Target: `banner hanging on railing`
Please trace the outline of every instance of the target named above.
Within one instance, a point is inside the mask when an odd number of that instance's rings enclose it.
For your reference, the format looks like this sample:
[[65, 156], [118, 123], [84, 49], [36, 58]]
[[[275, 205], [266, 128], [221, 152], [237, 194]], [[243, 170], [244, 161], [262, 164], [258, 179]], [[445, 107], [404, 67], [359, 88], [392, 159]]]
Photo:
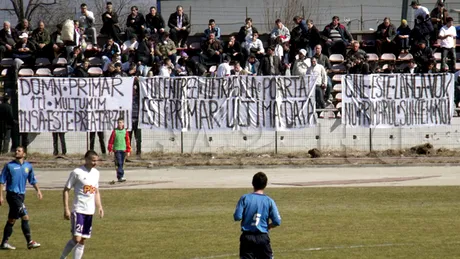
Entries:
[[113, 130], [117, 125], [117, 120], [124, 117], [125, 127], [130, 128], [132, 123], [131, 116], [132, 112], [133, 82], [134, 78], [127, 77], [121, 78], [93, 77], [95, 78], [61, 78], [45, 77], [37, 78], [34, 77], [30, 78], [21, 78], [18, 80], [19, 114], [20, 132], [40, 132], [101, 131]]
[[298, 77], [267, 77], [232, 76], [221, 78], [189, 77], [161, 78], [163, 77], [140, 78], [140, 99], [139, 128], [170, 130], [174, 131], [219, 130], [262, 129], [285, 130], [300, 129], [316, 125], [315, 102], [315, 84], [316, 78], [312, 76]]
[[343, 99], [342, 110], [342, 123], [349, 127], [371, 127], [376, 128], [433, 126], [450, 125], [454, 110], [454, 87], [455, 81], [454, 74], [373, 74], [369, 75], [344, 75], [342, 78], [342, 95]]

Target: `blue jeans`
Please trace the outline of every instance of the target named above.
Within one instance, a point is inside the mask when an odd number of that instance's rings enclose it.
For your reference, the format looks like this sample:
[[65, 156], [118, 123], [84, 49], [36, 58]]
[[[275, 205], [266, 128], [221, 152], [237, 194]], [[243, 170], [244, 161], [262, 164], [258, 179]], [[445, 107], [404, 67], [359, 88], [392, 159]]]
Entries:
[[124, 177], [124, 168], [123, 170], [126, 155], [124, 151], [115, 151], [115, 165], [117, 168], [117, 179], [122, 179], [120, 178]]

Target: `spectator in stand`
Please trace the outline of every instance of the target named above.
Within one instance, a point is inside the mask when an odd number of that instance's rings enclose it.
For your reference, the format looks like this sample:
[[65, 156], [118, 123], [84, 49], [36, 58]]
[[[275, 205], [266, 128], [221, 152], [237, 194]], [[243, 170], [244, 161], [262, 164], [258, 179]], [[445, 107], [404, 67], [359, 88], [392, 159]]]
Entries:
[[270, 37], [271, 41], [271, 44], [274, 44], [280, 42], [282, 43], [291, 41], [290, 40], [290, 33], [289, 29], [284, 26], [280, 19], [276, 19], [275, 24], [276, 24], [275, 28], [271, 31]]
[[126, 35], [127, 39], [131, 39], [133, 37], [139, 38], [143, 38], [145, 33], [144, 34], [145, 26], [145, 21], [144, 16], [140, 13], [138, 11], [138, 7], [136, 6], [132, 6], [130, 15], [127, 17], [126, 26]]
[[352, 35], [347, 30], [344, 25], [340, 24], [340, 20], [338, 16], [334, 16], [331, 23], [325, 27], [322, 33], [323, 38], [326, 42], [328, 57], [332, 54], [341, 54], [345, 56], [347, 46], [348, 46], [353, 39]]
[[175, 66], [176, 76], [187, 76], [188, 74], [188, 70], [187, 66], [186, 61], [182, 56], [178, 61]]
[[218, 65], [222, 63], [223, 57], [223, 48], [220, 42], [221, 41], [215, 40], [215, 36], [212, 32], [209, 36], [208, 40], [202, 43], [201, 50], [202, 48], [202, 53], [200, 54], [201, 62], [201, 63], [209, 66], [212, 65]]
[[428, 63], [427, 68], [423, 70], [422, 68], [422, 73], [437, 73], [441, 72], [436, 68], [436, 61], [432, 61]]
[[139, 159], [141, 155], [142, 145], [142, 132], [139, 126], [139, 86], [138, 79], [135, 79], [135, 83], [133, 89], [132, 110], [132, 124], [131, 131], [129, 131], [130, 146], [132, 147], [133, 137], [133, 132], [136, 139], [136, 155]]
[[232, 71], [231, 69], [231, 74], [234, 75], [248, 75], [248, 73], [245, 69], [244, 71], [243, 69], [238, 61], [235, 61], [234, 65], [234, 69]]
[[304, 48], [299, 51], [298, 58], [294, 63], [293, 66], [292, 75], [297, 76], [305, 76], [307, 71], [307, 70], [311, 65], [310, 59], [307, 58], [307, 52]]
[[33, 66], [35, 62], [35, 55], [36, 49], [34, 44], [28, 40], [28, 33], [24, 33], [19, 36], [20, 40], [15, 46], [13, 52], [13, 58], [17, 58], [22, 60], [25, 63], [30, 66]]
[[261, 75], [267, 76], [280, 75], [284, 72], [283, 69], [280, 58], [274, 55], [274, 46], [270, 46], [267, 50], [267, 54], [261, 59], [261, 62], [259, 68], [260, 72], [258, 73]]
[[150, 53], [149, 42], [148, 38], [144, 38], [141, 42], [140, 40], [136, 53], [135, 51], [135, 61], [137, 62], [138, 66], [139, 73], [140, 75], [145, 77], [147, 76], [149, 71], [151, 70], [153, 61], [152, 57]]
[[229, 63], [231, 60], [231, 58], [227, 56], [227, 57], [224, 58], [223, 63], [219, 64], [218, 69], [217, 67], [216, 77], [221, 77], [230, 76], [231, 74], [231, 68], [229, 64]]
[[33, 31], [32, 34], [31, 40], [36, 44], [37, 50], [36, 56], [39, 57], [47, 57], [49, 51], [48, 51], [50, 40], [50, 36], [49, 31], [45, 29], [45, 25], [43, 21], [39, 21], [38, 26], [38, 28]]
[[418, 18], [420, 16], [422, 16], [424, 20], [425, 19], [428, 18], [430, 14], [429, 10], [425, 7], [420, 5], [418, 1], [419, 0], [413, 0], [410, 5], [414, 10], [413, 12], [415, 24], [419, 23]]
[[265, 52], [264, 47], [262, 42], [259, 38], [259, 34], [256, 32], [254, 33], [253, 34], [252, 41], [248, 43], [247, 41], [246, 44], [246, 52], [252, 54], [256, 55], [257, 58], [260, 59], [264, 56]]
[[10, 98], [11, 96], [7, 93], [5, 93], [2, 98], [0, 105], [0, 154], [4, 154], [8, 153], [11, 135], [11, 131], [14, 126], [18, 123], [17, 120], [15, 120], [12, 107], [10, 103]]
[[241, 47], [240, 43], [236, 41], [235, 36], [230, 36], [228, 42], [224, 44], [224, 55], [229, 56], [231, 57], [232, 61], [240, 61], [240, 63], [243, 59]]
[[[370, 74], [370, 70], [369, 66], [366, 61], [365, 56], [361, 53], [358, 52], [353, 55], [352, 60], [351, 66], [348, 72], [350, 74]], [[388, 66], [390, 67], [390, 63]]]
[[433, 32], [433, 26], [430, 19], [425, 19], [421, 14], [418, 18], [418, 22], [414, 25], [414, 27], [411, 31], [411, 37], [413, 41], [413, 42], [417, 42], [421, 40], [425, 40], [429, 45], [430, 41], [430, 37]]
[[316, 86], [315, 94], [317, 95], [315, 96], [316, 102], [316, 108], [319, 109], [323, 109], [327, 106], [324, 100], [324, 89], [326, 88], [327, 82], [327, 75], [326, 71], [322, 65], [318, 64], [316, 58], [312, 56], [311, 61], [311, 65], [307, 70], [306, 74], [311, 75], [315, 75], [316, 77], [317, 75], [315, 84]]
[[71, 53], [76, 46], [80, 47], [82, 42], [82, 38], [81, 33], [79, 26], [79, 22], [78, 20], [74, 20], [74, 33], [73, 41], [65, 42], [66, 46], [66, 50], [67, 56], [66, 54], [67, 59], [69, 59]]
[[169, 34], [168, 32], [164, 32], [163, 39], [162, 41], [156, 44], [156, 46], [155, 51], [156, 55], [160, 57], [160, 59], [164, 60], [168, 57], [175, 65], [177, 57], [176, 55], [177, 51], [175, 43], [169, 38]]
[[220, 40], [221, 35], [221, 31], [219, 27], [217, 27], [214, 19], [210, 19], [208, 24], [208, 28], [204, 31], [205, 39], [209, 38], [209, 36], [212, 32], [214, 34], [216, 39], [219, 40]]
[[444, 3], [440, 2], [438, 2], [437, 6], [431, 11], [430, 15], [434, 30], [431, 36], [431, 42], [432, 44], [436, 43], [437, 37], [439, 34], [440, 29], [445, 25], [447, 24], [447, 19], [449, 16], [448, 12], [444, 5]]
[[365, 61], [367, 61], [368, 57], [367, 53], [364, 50], [360, 49], [360, 43], [357, 41], [352, 41], [351, 46], [352, 48], [350, 49], [345, 57], [345, 65], [347, 68], [347, 70], [349, 70], [353, 64], [357, 53], [361, 54], [364, 58]]
[[285, 42], [284, 44], [283, 42], [283, 55], [281, 59], [281, 62], [283, 67], [283, 71], [285, 71], [285, 75], [288, 76], [292, 75], [291, 74], [291, 65], [293, 61], [290, 54], [290, 46], [289, 42]]
[[256, 55], [251, 54], [248, 58], [247, 63], [246, 61], [245, 70], [249, 73], [247, 74], [255, 76], [258, 75], [258, 71], [259, 71], [260, 64], [259, 60], [254, 56]]
[[66, 149], [65, 132], [54, 132], [52, 133], [53, 143], [53, 154], [54, 156], [58, 156], [59, 152], [58, 147], [58, 143], [60, 140], [61, 144], [61, 147], [62, 155], [65, 156], [67, 151]]
[[[88, 68], [89, 70], [89, 60], [85, 59], [84, 62], [83, 62], [78, 66], [77, 67], [74, 73], [75, 77], [79, 77], [83, 78], [85, 77], [89, 77]], [[93, 148], [89, 148], [92, 150], [94, 150], [94, 145]]]
[[295, 16], [293, 19], [294, 23], [298, 25], [298, 26], [294, 28], [291, 34], [291, 40], [292, 46], [291, 51], [294, 51], [290, 54], [294, 55], [301, 49], [306, 49], [308, 45], [308, 39], [307, 37], [308, 29], [306, 20], [303, 17], [299, 16]]
[[3, 25], [3, 29], [1, 30], [0, 31], [0, 59], [2, 59], [7, 56], [9, 56], [13, 53], [13, 49], [17, 42], [19, 42], [19, 35], [15, 28], [11, 28], [10, 22], [6, 21], [5, 21]]
[[[441, 41], [440, 46], [442, 50], [441, 67], [441, 72], [449, 71], [449, 67], [452, 74], [456, 72], [455, 66], [456, 62], [456, 35], [457, 35], [456, 31], [455, 26], [453, 26], [453, 17], [446, 17], [447, 24], [441, 28], [438, 37]], [[449, 64], [447, 64], [447, 59], [449, 59]]]
[[187, 40], [191, 30], [191, 26], [190, 21], [186, 13], [185, 15], [182, 5], [178, 5], [175, 12], [171, 14], [168, 20], [168, 24], [170, 31], [171, 39], [173, 40], [177, 47], [186, 48], [187, 46]]
[[153, 37], [158, 40], [161, 40], [163, 34], [165, 30], [165, 22], [163, 18], [160, 13], [157, 12], [157, 8], [152, 6], [150, 9], [150, 13], [146, 15], [145, 19], [146, 21], [146, 29], [152, 38]]
[[118, 62], [114, 64], [115, 69], [113, 75], [111, 76], [116, 77], [127, 77], [128, 75], [123, 71], [122, 70], [122, 64], [119, 62]]
[[326, 55], [322, 54], [322, 46], [319, 44], [314, 47], [315, 51], [313, 57], [315, 57], [317, 59], [317, 63], [323, 65], [326, 70], [330, 70], [331, 68], [331, 64], [328, 57]]
[[101, 34], [104, 34], [111, 38], [118, 43], [122, 43], [122, 41], [119, 36], [121, 30], [118, 24], [118, 17], [117, 12], [113, 11], [113, 7], [112, 2], [107, 2], [106, 5], [106, 12], [102, 14], [102, 17], [103, 25], [100, 31]]
[[137, 40], [136, 36], [132, 35], [132, 37], [128, 39], [130, 40], [125, 41], [121, 47], [122, 51], [122, 60], [124, 61], [134, 57], [139, 45], [139, 43]]
[[25, 33], [29, 35], [30, 36], [32, 34], [33, 30], [28, 19], [22, 19], [20, 23], [19, 22], [15, 28], [19, 35], [23, 33]]
[[432, 49], [430, 47], [426, 46], [427, 42], [424, 40], [420, 40], [418, 43], [418, 47], [413, 49], [415, 49], [415, 50], [413, 55], [414, 59], [417, 64], [422, 70], [423, 71], [427, 71], [428, 66], [435, 60]]
[[411, 59], [408, 64], [408, 66], [403, 69], [403, 73], [410, 74], [416, 74], [421, 73], [421, 69], [418, 67], [413, 59]]
[[82, 64], [80, 63], [84, 62], [84, 57], [82, 51], [80, 47], [76, 46], [75, 48], [74, 46], [73, 52], [72, 52], [67, 60], [67, 69], [68, 75], [70, 75], [74, 74], [77, 68], [78, 64]]
[[166, 77], [171, 77], [171, 66], [172, 64], [171, 59], [167, 58], [165, 58], [159, 72], [159, 76]]
[[109, 37], [107, 40], [107, 42], [103, 47], [101, 52], [102, 58], [103, 63], [104, 61], [103, 70], [104, 71], [106, 71], [108, 69], [108, 65], [111, 63], [113, 55], [118, 54], [116, 55], [121, 55], [121, 49], [119, 45], [115, 42], [113, 38]]
[[402, 19], [401, 24], [398, 28], [396, 32], [397, 32], [397, 36], [399, 40], [400, 46], [400, 53], [409, 53], [410, 43], [410, 38], [411, 30], [407, 23], [408, 22], [404, 19]]
[[315, 51], [314, 52], [315, 46], [316, 46], [321, 43], [321, 35], [319, 31], [311, 19], [307, 19], [307, 27], [308, 29], [305, 35], [305, 37], [307, 41], [307, 45], [308, 57], [310, 57], [310, 58], [314, 55]]
[[64, 53], [65, 53], [66, 48], [64, 42], [61, 38], [62, 26], [62, 24], [58, 24], [56, 27], [56, 31], [51, 34], [50, 38], [50, 42], [51, 48], [48, 58], [51, 60], [60, 56]]
[[392, 53], [396, 55], [397, 56], [396, 48], [396, 44], [394, 40], [396, 36], [396, 28], [391, 22], [389, 18], [385, 17], [383, 21], [378, 27], [376, 33], [376, 53], [379, 57], [384, 53]]
[[97, 34], [95, 26], [95, 18], [93, 12], [89, 11], [87, 7], [87, 4], [84, 3], [80, 5], [81, 11], [82, 12], [78, 15], [77, 19], [79, 22], [80, 28], [83, 28], [84, 35], [90, 36], [92, 40], [92, 43], [95, 47], [97, 44]]
[[240, 43], [242, 48], [244, 52], [243, 54], [244, 58], [248, 57], [250, 53], [249, 52], [247, 47], [246, 46], [250, 44], [253, 40], [253, 33], [258, 33], [258, 30], [254, 27], [252, 25], [252, 19], [250, 18], [246, 18], [245, 22], [245, 26], [242, 26], [239, 31], [237, 38], [238, 42]]
[[[282, 59], [284, 55], [284, 48], [282, 44], [280, 39], [279, 38], [275, 41], [277, 41], [275, 45], [274, 55], [280, 57], [278, 58]], [[287, 41], [286, 43], [288, 43]]]

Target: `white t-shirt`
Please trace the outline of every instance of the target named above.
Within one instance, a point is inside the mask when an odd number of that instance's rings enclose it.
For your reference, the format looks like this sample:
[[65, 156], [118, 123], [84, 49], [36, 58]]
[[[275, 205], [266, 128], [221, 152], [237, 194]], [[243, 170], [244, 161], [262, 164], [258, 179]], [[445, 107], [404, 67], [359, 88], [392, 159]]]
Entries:
[[414, 10], [414, 20], [417, 20], [417, 17], [421, 15], [424, 17], [427, 15], [431, 15], [430, 14], [429, 10], [425, 7], [423, 6], [419, 6], [419, 8], [415, 9]]
[[[443, 48], [455, 48], [456, 46], [456, 42], [454, 37], [448, 37], [442, 40], [441, 39], [440, 47]], [[449, 26], [451, 27], [444, 26], [440, 29], [439, 36], [454, 35], [456, 35], [456, 30], [455, 26]]]
[[216, 77], [223, 77], [231, 75], [231, 68], [229, 64], [224, 62], [219, 65], [217, 69]]
[[69, 189], [74, 188], [74, 194], [73, 211], [79, 213], [89, 215], [94, 215], [96, 207], [95, 200], [96, 191], [99, 187], [99, 179], [100, 173], [97, 169], [93, 168], [89, 171], [83, 166], [75, 169], [71, 172], [66, 184], [65, 187]]

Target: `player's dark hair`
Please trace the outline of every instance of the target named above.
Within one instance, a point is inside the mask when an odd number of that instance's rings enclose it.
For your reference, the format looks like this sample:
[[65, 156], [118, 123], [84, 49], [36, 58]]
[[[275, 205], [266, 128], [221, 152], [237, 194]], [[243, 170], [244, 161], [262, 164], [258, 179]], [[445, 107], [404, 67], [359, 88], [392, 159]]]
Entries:
[[265, 173], [261, 172], [257, 172], [253, 177], [252, 184], [255, 190], [264, 190], [267, 184], [268, 180], [268, 179]]
[[98, 156], [98, 154], [93, 150], [88, 150], [85, 154], [85, 159], [93, 156]]
[[82, 3], [80, 6], [81, 8], [86, 7], [87, 7], [87, 4], [86, 3]]

